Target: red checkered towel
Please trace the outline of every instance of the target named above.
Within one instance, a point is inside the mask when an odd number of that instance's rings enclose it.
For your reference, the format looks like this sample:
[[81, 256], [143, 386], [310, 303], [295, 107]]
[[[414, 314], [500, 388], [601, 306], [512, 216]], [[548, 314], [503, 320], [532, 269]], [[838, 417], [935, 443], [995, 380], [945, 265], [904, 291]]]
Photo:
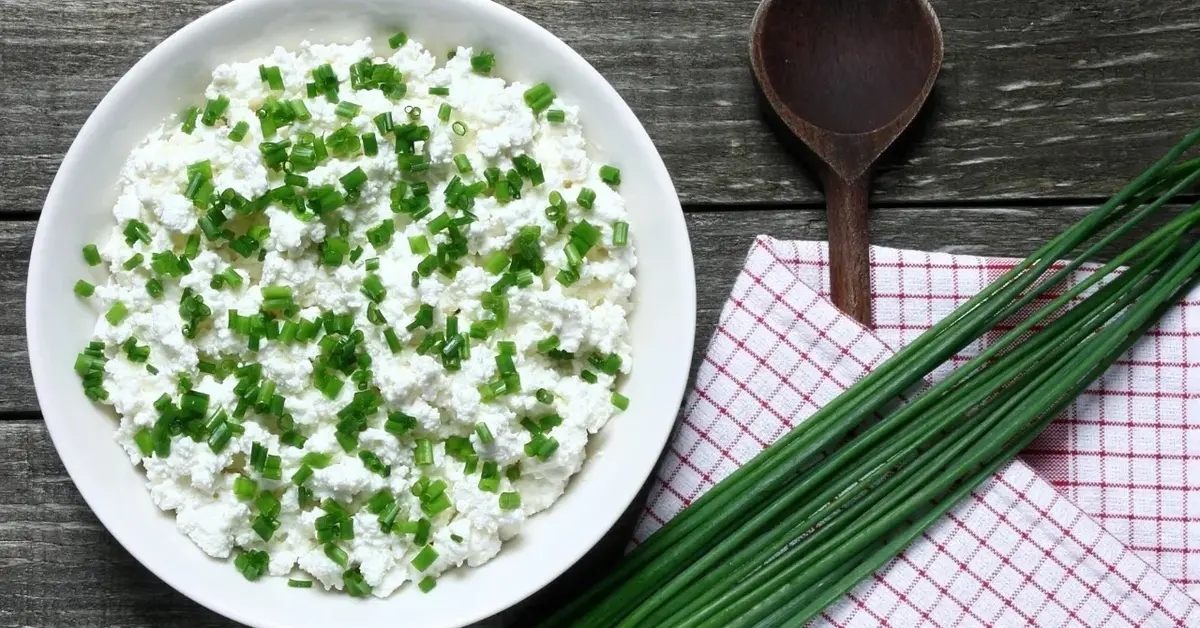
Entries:
[[[900, 556], [826, 612], [817, 623], [839, 626], [1200, 626], [1200, 528], [1200, 297], [1197, 293], [1182, 304], [1074, 404], [1039, 440], [937, 523]], [[827, 249], [824, 243], [790, 242], [761, 237], [753, 244], [682, 410], [682, 422], [659, 470], [635, 537], [644, 539], [698, 496], [756, 454], [1012, 266], [1013, 260], [876, 248], [872, 249], [874, 332], [865, 330], [828, 303]], [[950, 362], [966, 360], [980, 349], [974, 345]]]

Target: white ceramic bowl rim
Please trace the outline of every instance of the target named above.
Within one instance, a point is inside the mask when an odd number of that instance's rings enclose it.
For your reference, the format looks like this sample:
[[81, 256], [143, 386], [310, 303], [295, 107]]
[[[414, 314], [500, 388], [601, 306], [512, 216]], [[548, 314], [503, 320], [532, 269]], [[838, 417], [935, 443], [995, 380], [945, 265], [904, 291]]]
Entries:
[[[404, 618], [419, 626], [458, 626], [487, 618], [535, 592], [571, 566], [608, 531], [643, 486], [671, 432], [687, 378], [694, 341], [695, 283], [690, 246], [680, 205], [662, 160], [632, 111], [594, 68], [563, 42], [515, 12], [486, 0], [447, 0], [429, 4], [415, 0], [237, 0], [207, 14], [172, 35], [144, 57], [117, 83], [88, 119], [67, 154], [50, 190], [35, 238], [30, 263], [26, 311], [31, 366], [40, 405], [59, 455], [87, 503], [119, 542], [157, 576], [192, 599], [232, 619], [258, 627], [355, 625]], [[380, 36], [379, 21], [400, 15], [414, 38], [429, 43], [422, 33], [439, 29], [477, 34], [454, 43], [485, 45], [497, 52], [500, 74], [513, 79], [503, 60], [514, 59], [560, 80], [558, 93], [580, 105], [589, 139], [623, 169], [622, 191], [631, 210], [632, 233], [639, 245], [638, 304], [632, 325], [635, 350], [634, 373], [624, 387], [634, 405], [592, 440], [597, 450], [558, 504], [530, 520], [525, 530], [489, 564], [443, 580], [432, 594], [417, 597], [409, 588], [384, 601], [364, 602], [283, 587], [279, 578], [248, 585], [229, 564], [206, 559], [149, 500], [141, 477], [112, 439], [113, 423], [83, 396], [70, 364], [89, 336], [96, 313], [72, 297], [70, 285], [89, 271], [74, 251], [110, 227], [115, 176], [128, 153], [170, 109], [146, 90], [198, 90], [218, 62], [251, 57], [224, 49], [215, 51], [209, 39], [272, 32], [274, 23], [301, 20], [288, 12], [308, 10], [308, 24], [322, 24], [322, 31], [307, 36], [316, 41], [352, 41], [327, 27], [337, 13], [349, 14], [345, 25]], [[270, 52], [255, 44], [250, 56]]]

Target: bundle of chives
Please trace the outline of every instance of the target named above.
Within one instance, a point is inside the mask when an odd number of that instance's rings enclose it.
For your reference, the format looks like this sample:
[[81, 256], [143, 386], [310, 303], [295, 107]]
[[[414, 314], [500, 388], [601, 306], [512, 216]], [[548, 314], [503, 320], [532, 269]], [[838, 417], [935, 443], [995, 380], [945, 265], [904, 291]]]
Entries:
[[[1063, 232], [691, 505], [625, 558], [615, 571], [584, 596], [559, 611], [547, 624], [581, 626], [734, 626], [802, 624], [898, 554], [907, 544], [1029, 442], [1190, 288], [1200, 264], [1200, 247], [1187, 233], [1200, 223], [1200, 202], [1131, 246], [1017, 325], [1001, 339], [904, 406], [888, 412], [884, 407], [959, 351], [1075, 275], [1080, 268], [1200, 180], [1200, 159], [1176, 163], [1200, 137], [1198, 129], [1103, 206]], [[1098, 237], [1070, 262], [1057, 264], [1082, 245]]]

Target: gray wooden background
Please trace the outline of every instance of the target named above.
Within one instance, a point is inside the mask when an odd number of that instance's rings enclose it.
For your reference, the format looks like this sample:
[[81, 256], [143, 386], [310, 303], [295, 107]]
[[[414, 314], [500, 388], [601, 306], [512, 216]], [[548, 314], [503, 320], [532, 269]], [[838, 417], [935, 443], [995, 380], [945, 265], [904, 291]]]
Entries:
[[[964, 253], [1019, 255], [1081, 215], [1153, 161], [1182, 134], [1200, 124], [1200, 0], [933, 0], [946, 34], [944, 68], [921, 124], [883, 168], [873, 199], [872, 236], [877, 244]], [[66, 476], [41, 421], [28, 370], [23, 317], [27, 257], [41, 204], [59, 162], [87, 115], [110, 87], [138, 58], [170, 33], [221, 3], [207, 0], [0, 0], [0, 374], [0, 616], [0, 626], [227, 626], [232, 624], [171, 590], [134, 561], [101, 527]], [[820, 193], [796, 160], [782, 149], [760, 118], [748, 69], [747, 32], [757, 0], [506, 0], [507, 4], [543, 25], [574, 47], [612, 82], [640, 117], [665, 159], [683, 200], [697, 263], [699, 310], [698, 346], [703, 349], [751, 239], [758, 234], [814, 240], [825, 236]], [[595, 577], [617, 556], [629, 533], [627, 521], [574, 570], [546, 591], [489, 625], [519, 625]]]

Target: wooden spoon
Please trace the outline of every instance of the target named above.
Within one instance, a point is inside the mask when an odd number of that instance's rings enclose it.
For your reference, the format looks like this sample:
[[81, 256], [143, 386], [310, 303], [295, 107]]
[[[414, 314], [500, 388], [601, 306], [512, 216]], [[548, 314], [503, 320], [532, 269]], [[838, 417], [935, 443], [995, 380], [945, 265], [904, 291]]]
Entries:
[[817, 172], [827, 197], [832, 297], [836, 306], [869, 327], [871, 318], [867, 206], [872, 165], [912, 121], [930, 93], [941, 64], [943, 45], [939, 21], [926, 0], [763, 0], [755, 15], [751, 32], [751, 60], [754, 77], [767, 103], [786, 128], [807, 146], [817, 159]]

